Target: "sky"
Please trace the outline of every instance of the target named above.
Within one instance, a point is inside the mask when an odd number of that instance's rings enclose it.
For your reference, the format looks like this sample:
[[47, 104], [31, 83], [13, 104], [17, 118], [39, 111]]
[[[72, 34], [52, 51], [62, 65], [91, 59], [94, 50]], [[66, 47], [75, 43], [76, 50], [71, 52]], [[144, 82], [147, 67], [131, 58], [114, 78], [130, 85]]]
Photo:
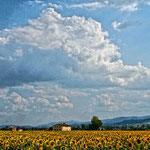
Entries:
[[38, 125], [56, 121], [67, 121], [71, 120], [84, 121], [90, 121], [92, 116], [96, 115], [101, 119], [105, 119], [123, 116], [141, 116], [150, 115], [149, 111], [150, 105], [150, 62], [149, 58], [150, 54], [150, 14], [150, 0], [56, 0], [6, 0], [0, 2], [0, 125], [8, 124], [21, 125]]

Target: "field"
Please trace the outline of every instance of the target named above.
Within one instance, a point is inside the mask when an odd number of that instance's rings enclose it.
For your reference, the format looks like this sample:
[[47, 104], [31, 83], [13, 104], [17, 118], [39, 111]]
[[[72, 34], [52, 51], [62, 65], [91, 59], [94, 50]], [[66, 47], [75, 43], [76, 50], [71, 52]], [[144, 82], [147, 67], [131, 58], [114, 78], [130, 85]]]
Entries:
[[52, 150], [50, 149], [57, 150], [70, 150], [77, 149], [98, 150], [103, 149], [107, 150], [111, 149], [116, 150], [128, 150], [132, 149], [137, 150], [139, 149], [144, 150], [150, 149], [150, 131], [130, 131], [132, 132], [124, 131], [79, 131], [63, 132], [41, 131], [25, 131], [21, 132], [13, 131], [15, 132], [9, 131], [0, 131], [0, 150], [34, 150], [32, 149], [41, 150]]

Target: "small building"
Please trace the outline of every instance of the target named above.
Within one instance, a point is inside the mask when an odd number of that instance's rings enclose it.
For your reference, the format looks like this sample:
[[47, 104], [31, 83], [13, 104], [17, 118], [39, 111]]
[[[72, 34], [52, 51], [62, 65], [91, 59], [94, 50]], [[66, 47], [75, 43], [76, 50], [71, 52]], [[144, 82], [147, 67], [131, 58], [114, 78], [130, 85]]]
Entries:
[[22, 132], [24, 130], [20, 128], [20, 129], [17, 130], [20, 132]]
[[71, 131], [71, 126], [64, 123], [63, 124], [59, 124], [53, 125], [53, 131]]
[[44, 130], [46, 131], [52, 131], [54, 129], [51, 127], [49, 127]]
[[101, 131], [104, 131], [106, 129], [102, 127], [99, 127], [100, 132]]
[[12, 131], [17, 131], [16, 127], [12, 126], [11, 126], [8, 128]]
[[44, 130], [46, 131], [50, 131], [50, 127], [49, 127]]

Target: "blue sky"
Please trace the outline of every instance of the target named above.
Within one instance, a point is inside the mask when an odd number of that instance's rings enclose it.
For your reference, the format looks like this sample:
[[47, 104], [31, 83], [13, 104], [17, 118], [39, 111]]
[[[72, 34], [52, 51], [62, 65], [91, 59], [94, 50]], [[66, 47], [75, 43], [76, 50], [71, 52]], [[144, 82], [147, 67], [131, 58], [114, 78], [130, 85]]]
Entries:
[[111, 118], [121, 116], [140, 116], [149, 115], [150, 99], [150, 63], [149, 59], [150, 53], [150, 33], [149, 29], [150, 23], [150, 1], [142, 0], [87, 0], [61, 0], [56, 1], [52, 0], [7, 0], [0, 2], [0, 73], [0, 124], [27, 124], [34, 125], [57, 121], [77, 120], [86, 121], [90, 120], [93, 115], [97, 115], [100, 119]]

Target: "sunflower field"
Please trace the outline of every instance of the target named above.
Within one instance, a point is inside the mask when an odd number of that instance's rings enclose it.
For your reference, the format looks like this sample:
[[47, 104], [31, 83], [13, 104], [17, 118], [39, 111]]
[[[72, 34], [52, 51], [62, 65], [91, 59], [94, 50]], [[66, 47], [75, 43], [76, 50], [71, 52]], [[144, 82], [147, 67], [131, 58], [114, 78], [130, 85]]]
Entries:
[[21, 132], [15, 131], [0, 131], [0, 150], [53, 150], [85, 150], [83, 149], [92, 150], [111, 150], [109, 149], [116, 150], [150, 150], [150, 131], [79, 131], [63, 132], [59, 131], [55, 132], [51, 131], [25, 131]]

